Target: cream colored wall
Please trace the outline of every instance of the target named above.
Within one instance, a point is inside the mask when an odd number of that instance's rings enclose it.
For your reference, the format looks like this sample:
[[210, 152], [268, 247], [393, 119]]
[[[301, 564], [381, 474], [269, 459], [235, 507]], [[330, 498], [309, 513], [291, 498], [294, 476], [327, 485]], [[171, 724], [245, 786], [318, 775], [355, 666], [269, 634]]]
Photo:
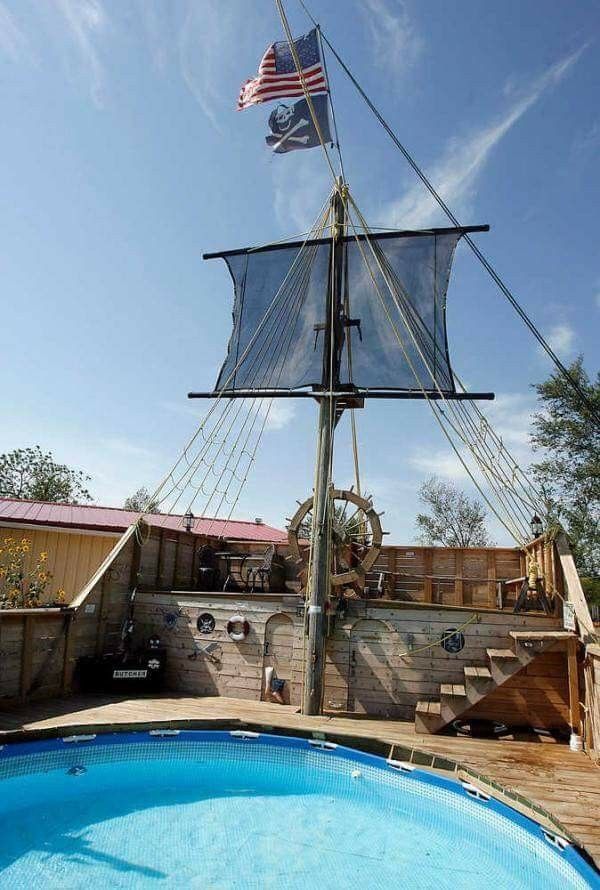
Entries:
[[47, 568], [53, 575], [52, 581], [47, 585], [44, 596], [44, 602], [52, 602], [60, 588], [65, 591], [65, 603], [71, 602], [105, 557], [109, 553], [118, 537], [88, 533], [84, 534], [65, 530], [58, 531], [42, 528], [34, 529], [15, 524], [11, 526], [3, 525], [0, 529], [0, 543], [7, 537], [12, 537], [19, 542], [23, 539], [27, 539], [31, 545], [26, 564], [27, 570], [34, 566], [41, 552], [46, 552], [48, 556], [46, 563]]

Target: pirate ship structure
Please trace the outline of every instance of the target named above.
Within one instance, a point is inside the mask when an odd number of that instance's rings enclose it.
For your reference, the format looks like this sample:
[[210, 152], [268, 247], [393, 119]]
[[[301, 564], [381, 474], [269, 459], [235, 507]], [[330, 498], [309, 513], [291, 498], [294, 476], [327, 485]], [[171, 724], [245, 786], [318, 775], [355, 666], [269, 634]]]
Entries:
[[[466, 446], [500, 502], [495, 507], [485, 493], [486, 502], [521, 547], [529, 540], [529, 519], [533, 514], [537, 533], [539, 502], [533, 487], [474, 403], [494, 398], [491, 392], [468, 392], [459, 384], [451, 367], [446, 326], [446, 296], [455, 249], [462, 237], [489, 267], [470, 235], [488, 230], [488, 226], [460, 226], [420, 171], [419, 175], [450, 216], [454, 226], [416, 231], [371, 231], [346, 182], [333, 105], [321, 57], [323, 42], [319, 29], [294, 41], [281, 2], [277, 2], [287, 40], [266, 50], [257, 77], [242, 86], [238, 108], [286, 97], [303, 96], [294, 107], [278, 104], [268, 120], [273, 133], [266, 140], [276, 153], [321, 146], [332, 177], [332, 193], [304, 240], [205, 254], [205, 259], [224, 258], [234, 285], [233, 329], [226, 358], [213, 391], [189, 393], [190, 398], [266, 401], [270, 407], [275, 399], [310, 398], [319, 405], [314, 490], [288, 522], [290, 552], [299, 567], [305, 606], [302, 712], [319, 714], [323, 707], [326, 639], [332, 613], [338, 612], [348, 586], [364, 593], [367, 576], [379, 560], [384, 533], [374, 504], [361, 493], [355, 415], [371, 399], [421, 399], [429, 404], [439, 425], [465, 467], [462, 451]], [[350, 412], [355, 464], [355, 486], [348, 490], [336, 488], [332, 478], [335, 431], [344, 413]], [[552, 610], [545, 591], [537, 591], [537, 563], [530, 558], [526, 584], [522, 585], [518, 606], [523, 607], [534, 592], [546, 614]], [[326, 145], [330, 138], [329, 101], [340, 170], [339, 176]], [[301, 547], [300, 532], [310, 536], [309, 547]], [[377, 117], [381, 116], [353, 79]], [[538, 339], [542, 337], [527, 318]]]
[[[205, 255], [225, 260], [234, 285], [233, 332], [214, 390], [189, 394], [212, 401], [200, 425], [150, 499], [180, 518], [144, 515], [128, 529], [67, 609], [9, 616], [12, 650], [1, 650], [0, 696], [20, 702], [76, 689], [78, 661], [123, 649], [123, 630], [132, 647], [158, 640], [167, 657], [167, 684], [179, 694], [259, 700], [271, 697], [265, 677], [275, 674], [285, 683], [280, 699], [307, 714], [358, 714], [414, 722], [419, 734], [483, 721], [570, 731], [575, 747], [582, 743], [593, 758], [600, 754], [600, 649], [566, 535], [543, 527], [540, 495], [479, 408], [493, 394], [466, 392], [451, 365], [446, 327], [446, 299], [454, 253], [460, 241], [466, 244], [564, 375], [570, 376], [473, 239], [487, 226], [461, 226], [323, 33], [319, 35], [379, 122], [448, 217], [451, 227], [412, 231], [371, 231], [349, 188], [338, 147], [327, 149], [328, 121], [323, 120], [323, 82], [313, 63], [305, 68], [282, 7], [277, 1], [286, 33], [284, 78], [296, 77], [283, 88], [302, 103], [298, 112], [272, 115], [275, 152], [313, 145], [323, 154], [331, 174], [331, 190], [310, 231], [297, 240]], [[359, 471], [355, 416], [375, 399], [387, 399], [392, 413], [408, 398], [422, 401], [490, 509], [514, 540], [515, 547], [460, 548], [385, 545], [378, 507], [365, 494]], [[231, 519], [277, 399], [310, 399], [318, 408], [314, 486], [289, 521], [288, 534], [240, 538]], [[334, 443], [344, 418], [350, 421], [356, 475], [351, 489], [336, 488], [333, 478]], [[273, 93], [271, 66], [277, 54], [271, 46], [263, 58], [267, 95], [279, 102], [283, 93]], [[246, 98], [262, 87], [253, 81], [241, 89]]]

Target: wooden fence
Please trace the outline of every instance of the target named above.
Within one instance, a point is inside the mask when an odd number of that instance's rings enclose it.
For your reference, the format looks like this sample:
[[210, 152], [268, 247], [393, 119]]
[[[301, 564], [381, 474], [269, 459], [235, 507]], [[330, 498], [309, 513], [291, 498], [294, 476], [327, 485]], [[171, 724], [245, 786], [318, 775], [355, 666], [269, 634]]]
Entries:
[[72, 638], [71, 632], [74, 613], [72, 609], [46, 608], [35, 609], [0, 610], [0, 697], [6, 701], [24, 701], [31, 698], [45, 698], [66, 691], [68, 684], [67, 666], [69, 659]]
[[384, 546], [375, 565], [367, 577], [367, 587], [370, 595], [390, 599], [441, 605], [487, 608], [501, 608], [505, 605], [514, 605], [514, 597], [506, 597], [505, 582], [521, 575], [521, 552], [514, 548], [462, 548], [404, 547]]

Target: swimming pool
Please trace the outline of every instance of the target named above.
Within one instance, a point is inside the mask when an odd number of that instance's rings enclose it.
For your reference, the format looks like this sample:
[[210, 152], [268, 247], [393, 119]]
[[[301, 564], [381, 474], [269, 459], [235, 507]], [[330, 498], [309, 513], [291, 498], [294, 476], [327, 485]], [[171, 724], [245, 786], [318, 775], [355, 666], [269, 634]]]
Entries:
[[492, 799], [478, 798], [458, 782], [326, 742], [253, 733], [157, 730], [137, 733], [82, 736], [5, 746], [0, 752], [0, 888], [89, 888], [93, 887], [292, 888], [331, 890], [356, 886], [363, 890], [401, 886], [417, 890], [453, 888], [600, 888], [598, 876], [571, 845], [563, 849], [536, 824]]

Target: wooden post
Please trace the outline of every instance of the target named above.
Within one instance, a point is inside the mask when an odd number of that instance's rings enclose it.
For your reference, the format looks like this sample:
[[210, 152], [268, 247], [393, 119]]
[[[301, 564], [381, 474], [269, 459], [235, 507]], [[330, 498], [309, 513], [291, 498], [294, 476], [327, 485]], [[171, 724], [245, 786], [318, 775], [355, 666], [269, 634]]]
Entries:
[[464, 605], [464, 589], [463, 576], [464, 554], [463, 549], [456, 549], [455, 554], [455, 587], [454, 591], [456, 600], [457, 600], [456, 605]]
[[136, 588], [138, 584], [141, 561], [141, 545], [136, 534], [134, 538], [132, 558], [130, 569], [129, 587], [131, 591]]
[[110, 569], [107, 569], [102, 577], [100, 589], [100, 598], [98, 608], [98, 616], [95, 649], [95, 654], [97, 658], [103, 653], [104, 644], [105, 630], [108, 618], [108, 610], [106, 600], [106, 590]]
[[[302, 713], [308, 715], [321, 714], [324, 680], [325, 650], [325, 611], [329, 596], [331, 580], [330, 549], [330, 518], [332, 503], [329, 487], [332, 462], [337, 399], [333, 396], [319, 399], [316, 481], [314, 493], [311, 541], [311, 567], [309, 580], [308, 635], [307, 655], [302, 702]], [[332, 393], [340, 383], [341, 352], [344, 340], [342, 292], [344, 252], [342, 236], [345, 232], [345, 208], [342, 196], [343, 183], [340, 179], [330, 201], [335, 222], [332, 231], [330, 252], [329, 283], [324, 303], [325, 313], [322, 386]]]
[[155, 580], [155, 589], [161, 589], [159, 588], [161, 577], [162, 565], [163, 559], [164, 537], [164, 529], [161, 529], [159, 537], [159, 546], [158, 550], [156, 571]]
[[66, 622], [61, 683], [61, 693], [65, 694], [70, 691], [72, 673], [70, 670], [70, 666], [74, 637], [73, 627], [74, 619], [74, 613], [66, 613], [64, 621]]
[[23, 635], [21, 658], [20, 697], [21, 701], [25, 701], [27, 697], [31, 684], [33, 659], [33, 639], [35, 619], [33, 615], [29, 614], [24, 616]]
[[195, 584], [195, 567], [197, 554], [198, 536], [194, 535], [191, 561], [190, 574], [190, 589], [193, 589]]
[[578, 642], [576, 638], [572, 637], [567, 640], [568, 677], [569, 691], [569, 704], [571, 729], [574, 734], [581, 735], [581, 718], [577, 653], [577, 646]]
[[423, 553], [424, 579], [424, 603], [431, 603], [433, 598], [432, 593], [432, 584], [433, 564], [433, 550], [430, 548], [426, 548]]
[[496, 560], [494, 550], [488, 549], [487, 552], [487, 566], [488, 588], [488, 606], [491, 608], [496, 608], [498, 603], [496, 579]]
[[171, 589], [176, 589], [177, 575], [178, 563], [180, 544], [180, 533], [176, 532], [174, 560], [172, 578]]

